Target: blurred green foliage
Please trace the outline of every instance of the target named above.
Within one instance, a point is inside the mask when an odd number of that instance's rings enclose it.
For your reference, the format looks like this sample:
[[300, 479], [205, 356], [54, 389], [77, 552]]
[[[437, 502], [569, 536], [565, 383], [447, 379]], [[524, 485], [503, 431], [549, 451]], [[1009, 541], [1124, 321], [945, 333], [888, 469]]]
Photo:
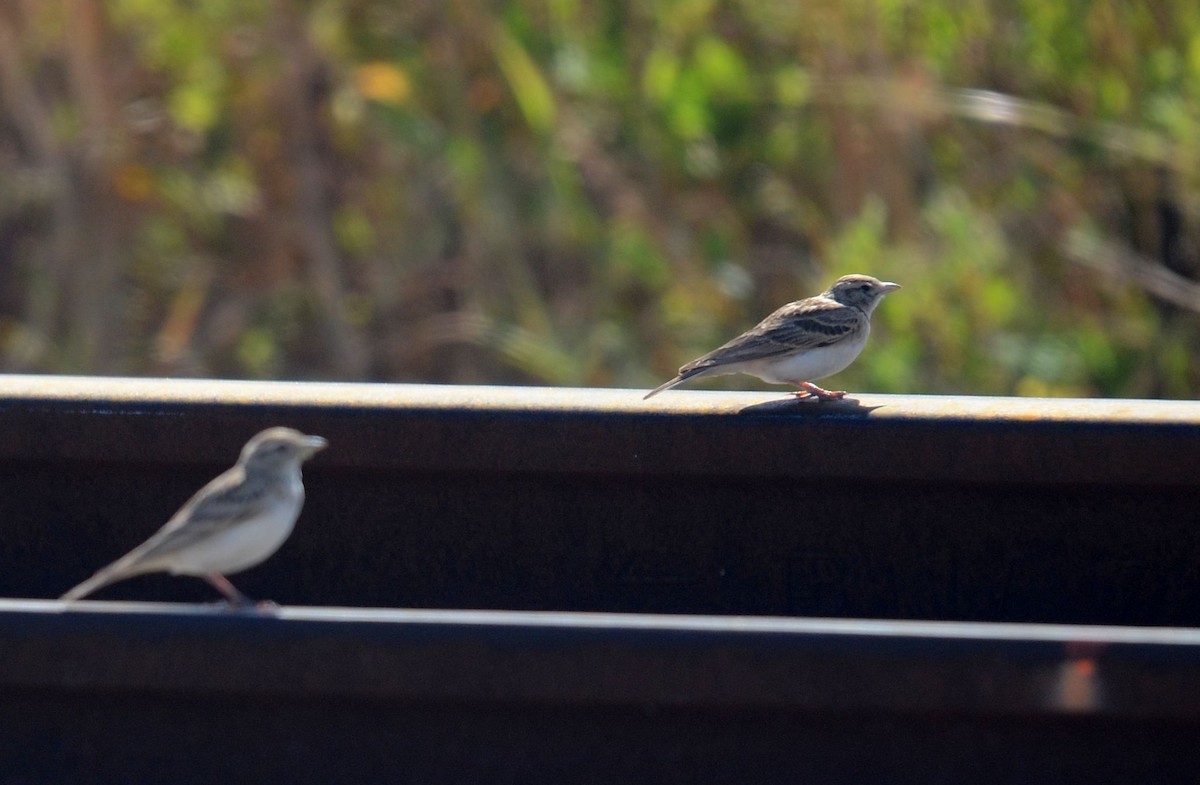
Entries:
[[[29, 0], [0, 7], [0, 365], [5, 371], [651, 386], [788, 301], [815, 293], [846, 272], [870, 273], [905, 285], [878, 310], [872, 344], [857, 363], [830, 383], [850, 389], [897, 392], [1194, 397], [1200, 388], [1200, 168], [1200, 7], [1189, 1], [820, 0], [806, 3], [759, 0], [539, 1], [231, 0]], [[758, 385], [739, 377], [709, 386]]]

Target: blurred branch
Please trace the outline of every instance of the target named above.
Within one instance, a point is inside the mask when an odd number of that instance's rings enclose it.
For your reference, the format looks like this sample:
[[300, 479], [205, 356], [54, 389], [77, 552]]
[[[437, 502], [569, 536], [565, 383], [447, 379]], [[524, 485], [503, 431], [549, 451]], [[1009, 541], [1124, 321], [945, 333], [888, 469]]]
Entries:
[[1149, 293], [1167, 302], [1200, 314], [1200, 285], [1172, 271], [1168, 268], [1124, 246], [1100, 238], [1093, 232], [1078, 227], [1069, 231], [1063, 243], [1064, 254], [1073, 261], [1100, 271], [1111, 278], [1133, 282]]
[[82, 232], [75, 235], [71, 255], [88, 254], [88, 264], [76, 265], [63, 284], [71, 294], [70, 303], [74, 319], [69, 337], [71, 347], [80, 353], [83, 365], [93, 367], [105, 367], [114, 350], [112, 313], [119, 311], [115, 284], [119, 268], [118, 238], [121, 210], [112, 197], [115, 125], [114, 96], [107, 74], [109, 64], [101, 54], [103, 30], [100, 7], [95, 0], [63, 0], [62, 5], [66, 26], [65, 53], [72, 98], [82, 110], [83, 128], [76, 154], [80, 177], [74, 194], [63, 195], [79, 202]]
[[623, 172], [618, 162], [605, 153], [603, 146], [595, 139], [593, 129], [578, 117], [571, 107], [564, 105], [561, 109], [556, 140], [579, 168], [583, 183], [598, 200], [612, 219], [625, 219], [655, 231], [661, 222], [653, 220], [653, 215], [637, 185]]
[[49, 103], [41, 98], [22, 57], [24, 50], [18, 30], [10, 17], [0, 12], [0, 96], [23, 154], [35, 171], [34, 176], [41, 187], [49, 219], [45, 234], [45, 242], [36, 247], [28, 265], [30, 285], [26, 288], [23, 306], [26, 333], [31, 337], [25, 344], [38, 349], [18, 353], [16, 366], [7, 370], [22, 370], [39, 365], [63, 343], [57, 332], [62, 295], [69, 272], [80, 220], [78, 203], [68, 183], [70, 172], [69, 156], [55, 136]]
[[895, 114], [933, 117], [947, 115], [987, 123], [1031, 130], [1062, 139], [1088, 140], [1116, 156], [1141, 160], [1190, 174], [1195, 167], [1195, 157], [1190, 150], [1153, 131], [1106, 121], [1091, 121], [1048, 103], [1033, 101], [991, 90], [941, 87], [913, 79], [848, 76], [831, 79], [814, 79], [813, 92], [825, 103], [882, 108]]
[[27, 149], [39, 166], [55, 169], [61, 165], [61, 152], [53, 134], [49, 110], [42, 103], [21, 61], [20, 39], [9, 20], [0, 13], [0, 96]]
[[326, 356], [330, 366], [338, 376], [345, 378], [364, 378], [367, 368], [367, 354], [365, 348], [343, 318], [344, 283], [342, 277], [342, 263], [331, 231], [331, 213], [326, 192], [329, 179], [316, 128], [322, 63], [314, 50], [304, 23], [303, 13], [292, 0], [280, 0], [275, 6], [279, 42], [289, 69], [281, 96], [286, 129], [292, 138], [291, 152], [298, 184], [294, 208], [294, 224], [307, 257], [313, 286], [320, 304], [319, 318], [326, 345]]
[[108, 99], [111, 92], [103, 66], [107, 65], [101, 53], [102, 25], [100, 11], [94, 0], [63, 0], [63, 14], [67, 22], [67, 36], [66, 59], [73, 96], [82, 110], [85, 131], [84, 144], [85, 160], [97, 162], [96, 170], [105, 171], [113, 157], [114, 112]]
[[213, 277], [211, 263], [207, 259], [198, 261], [190, 267], [186, 278], [175, 294], [169, 307], [167, 317], [155, 338], [155, 360], [167, 370], [177, 371], [185, 360], [189, 348], [193, 343], [203, 307], [209, 295]]
[[960, 116], [985, 122], [1021, 127], [1039, 131], [1048, 135], [1063, 138], [1087, 138], [1113, 154], [1189, 171], [1194, 157], [1159, 133], [1106, 121], [1091, 123], [1049, 104], [1030, 101], [994, 91], [970, 89], [943, 89], [938, 92], [945, 107]]

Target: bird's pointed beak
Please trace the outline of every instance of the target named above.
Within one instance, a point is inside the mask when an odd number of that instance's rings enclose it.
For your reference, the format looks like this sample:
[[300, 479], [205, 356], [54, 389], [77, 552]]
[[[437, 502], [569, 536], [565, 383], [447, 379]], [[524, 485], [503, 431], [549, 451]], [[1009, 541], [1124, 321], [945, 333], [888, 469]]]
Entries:
[[307, 454], [310, 456], [329, 446], [327, 440], [318, 436], [306, 435], [303, 440], [304, 445], [307, 449]]
[[892, 282], [882, 282], [883, 291], [885, 294], [903, 288], [899, 284]]

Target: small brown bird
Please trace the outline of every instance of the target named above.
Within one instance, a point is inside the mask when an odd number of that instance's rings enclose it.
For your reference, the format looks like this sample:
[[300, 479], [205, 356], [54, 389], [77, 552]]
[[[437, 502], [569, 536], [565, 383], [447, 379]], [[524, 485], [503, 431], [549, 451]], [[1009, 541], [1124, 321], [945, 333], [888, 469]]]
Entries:
[[754, 375], [770, 383], [791, 384], [800, 388], [795, 394], [799, 397], [815, 396], [823, 400], [838, 399], [845, 396], [845, 391], [830, 391], [813, 384], [813, 380], [833, 375], [847, 368], [861, 352], [869, 337], [871, 314], [886, 294], [902, 287], [895, 283], [883, 282], [870, 276], [854, 274], [840, 278], [822, 294], [787, 304], [774, 312], [753, 328], [715, 350], [681, 367], [677, 376], [647, 394], [646, 399], [694, 378], [739, 373]]
[[232, 606], [243, 606], [252, 602], [229, 582], [225, 576], [253, 567], [272, 555], [289, 537], [303, 505], [304, 495], [300, 465], [328, 444], [321, 437], [305, 435], [293, 429], [278, 427], [260, 432], [245, 445], [235, 466], [218, 476], [194, 495], [160, 530], [140, 546], [60, 597], [65, 601], [77, 600], [109, 584], [145, 573], [158, 572], [202, 577], [225, 596]]

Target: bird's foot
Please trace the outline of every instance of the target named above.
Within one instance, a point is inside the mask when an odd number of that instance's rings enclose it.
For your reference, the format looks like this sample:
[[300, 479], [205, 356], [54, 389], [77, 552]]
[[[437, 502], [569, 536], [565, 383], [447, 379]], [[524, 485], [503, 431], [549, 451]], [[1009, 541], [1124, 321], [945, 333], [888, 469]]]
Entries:
[[[810, 382], [801, 382], [800, 386], [806, 394], [816, 397], [823, 401], [832, 400], [839, 400], [843, 398], [847, 395], [847, 391], [836, 391], [826, 390]], [[800, 391], [797, 391], [798, 397], [807, 397], [800, 395]]]
[[234, 601], [227, 599], [216, 600], [213, 604], [231, 613], [256, 613], [266, 615], [276, 614], [281, 607], [272, 600], [254, 600], [246, 596], [244, 600]]
[[241, 592], [226, 578], [217, 572], [202, 577], [223, 595], [229, 609], [239, 610], [255, 606], [257, 602]]

